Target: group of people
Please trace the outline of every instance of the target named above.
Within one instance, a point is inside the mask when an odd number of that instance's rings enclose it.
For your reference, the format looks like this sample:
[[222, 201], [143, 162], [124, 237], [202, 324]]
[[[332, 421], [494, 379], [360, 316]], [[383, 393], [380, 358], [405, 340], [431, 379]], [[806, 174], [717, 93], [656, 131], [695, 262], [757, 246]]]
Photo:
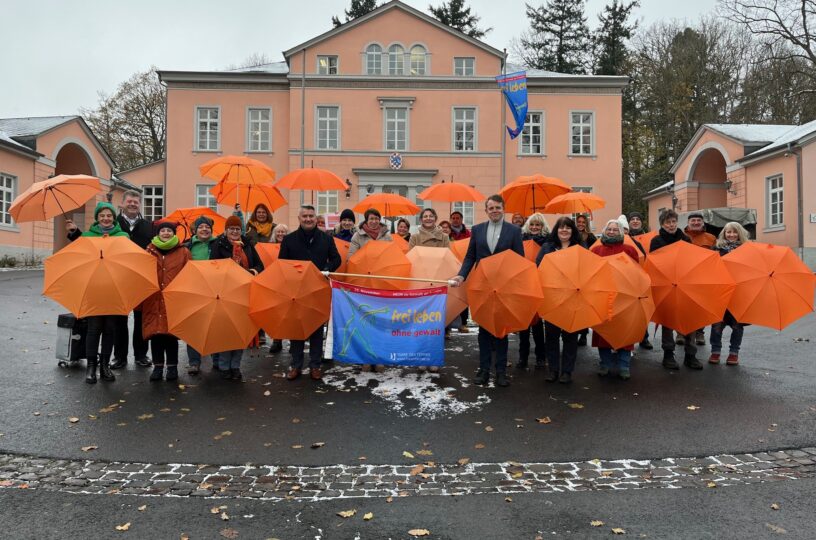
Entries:
[[[267, 206], [257, 205], [245, 223], [240, 208], [227, 218], [223, 234], [214, 236], [212, 220], [201, 215], [191, 226], [191, 238], [184, 242], [177, 235], [178, 224], [164, 219], [151, 224], [141, 216], [139, 192], [125, 192], [120, 213], [108, 202], [97, 203], [92, 226], [84, 233], [70, 220], [65, 220], [69, 240], [84, 236], [125, 236], [156, 258], [158, 284], [162, 291], [191, 260], [231, 259], [254, 276], [264, 269], [255, 246], [263, 242], [280, 243], [279, 259], [310, 261], [321, 271], [333, 272], [343, 263], [333, 237], [349, 242], [349, 257], [371, 240], [392, 240], [392, 234], [377, 209], [367, 209], [358, 228], [353, 210], [342, 210], [337, 225], [329, 232], [311, 205], [300, 206], [297, 229], [291, 231], [283, 224], [275, 224]], [[539, 246], [536, 264], [551, 253], [574, 246], [584, 247], [603, 257], [624, 253], [636, 261], [648, 252], [633, 237], [634, 248], [623, 241], [627, 234], [634, 237], [645, 232], [642, 215], [636, 212], [608, 221], [597, 238], [591, 233], [586, 216], [558, 218], [551, 231], [543, 214], [535, 213], [527, 217], [516, 214], [506, 223], [502, 196], [492, 194], [484, 204], [488, 220], [467, 229], [461, 212], [452, 212], [449, 221], [440, 221], [434, 208], [422, 209], [419, 226], [412, 234], [407, 219], [398, 221], [395, 234], [400, 235], [410, 248], [417, 246], [448, 248], [453, 241], [471, 238], [459, 273], [451, 279], [452, 286], [459, 286], [481, 259], [510, 249], [524, 257], [523, 241], [532, 240]], [[160, 291], [150, 296], [134, 311], [133, 350], [137, 366], [152, 367], [150, 381], [178, 380], [179, 340], [169, 332], [164, 298]], [[579, 345], [586, 345], [586, 331], [569, 332], [536, 316], [528, 328], [520, 331], [517, 368], [526, 370], [531, 350], [530, 335], [534, 342], [535, 368], [547, 370], [545, 381], [570, 383]], [[128, 315], [89, 316], [86, 340], [86, 383], [116, 380], [112, 370], [126, 367], [128, 354]], [[748, 240], [748, 233], [737, 223], [728, 223], [718, 238], [706, 232], [701, 214], [691, 214], [686, 232], [678, 230], [676, 212], [669, 210], [660, 215], [660, 231], [650, 244], [651, 252], [681, 240], [727, 253]], [[508, 386], [508, 337], [499, 338], [479, 327], [479, 366], [474, 383], [486, 385], [494, 371], [496, 386]], [[304, 370], [305, 343], [309, 343], [309, 376], [316, 381], [322, 378], [324, 326], [303, 340], [290, 340], [291, 363], [285, 378], [297, 380]], [[673, 355], [676, 343], [685, 346], [684, 364], [691, 369], [703, 369], [696, 354], [702, 330], [675, 338], [673, 330], [662, 327], [663, 366], [670, 370], [680, 368]], [[600, 361], [598, 374], [605, 377], [617, 368], [619, 378], [630, 379], [630, 359], [635, 344], [615, 349], [594, 332], [591, 345], [598, 348]], [[727, 311], [723, 320], [711, 327], [711, 364], [720, 362], [723, 329], [732, 328], [728, 365], [737, 365], [743, 327]], [[224, 379], [242, 381], [241, 362], [244, 349], [213, 353], [212, 364]], [[188, 374], [195, 375], [201, 372], [202, 355], [187, 344]], [[467, 333], [467, 310], [461, 314], [459, 330]], [[270, 354], [282, 351], [282, 340], [272, 340]], [[385, 365], [364, 365], [363, 371], [382, 371]], [[640, 348], [652, 349], [647, 333], [640, 343]], [[265, 339], [262, 332], [249, 346], [260, 346]], [[149, 343], [153, 361], [147, 356]], [[449, 339], [452, 325], [445, 329]]]

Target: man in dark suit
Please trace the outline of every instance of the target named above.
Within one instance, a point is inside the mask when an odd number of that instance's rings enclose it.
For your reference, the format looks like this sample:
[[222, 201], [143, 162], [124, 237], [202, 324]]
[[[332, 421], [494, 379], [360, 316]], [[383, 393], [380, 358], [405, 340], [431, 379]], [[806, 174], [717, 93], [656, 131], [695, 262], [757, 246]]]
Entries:
[[[485, 202], [485, 212], [489, 218], [487, 222], [477, 224], [472, 228], [469, 246], [458, 275], [453, 278], [454, 286], [459, 286], [465, 280], [472, 269], [482, 259], [506, 250], [512, 250], [524, 257], [521, 229], [513, 224], [504, 221], [504, 200], [499, 194], [493, 194]], [[508, 337], [499, 338], [493, 335], [481, 326], [478, 335], [480, 357], [480, 367], [474, 380], [474, 384], [483, 385], [489, 382], [492, 351], [496, 352], [495, 370], [497, 386], [505, 387], [509, 385], [506, 375], [508, 343]]]

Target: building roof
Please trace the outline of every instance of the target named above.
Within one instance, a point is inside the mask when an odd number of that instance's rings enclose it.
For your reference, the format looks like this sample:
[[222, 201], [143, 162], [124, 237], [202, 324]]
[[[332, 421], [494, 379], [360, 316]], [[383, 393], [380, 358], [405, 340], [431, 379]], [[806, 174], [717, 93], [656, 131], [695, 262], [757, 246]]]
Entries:
[[122, 170], [117, 172], [116, 175], [120, 177], [134, 171], [138, 170], [155, 165], [165, 162], [165, 157], [160, 159], [156, 160], [136, 166], [128, 169]]
[[289, 71], [288, 64], [284, 61], [276, 62], [269, 63], [226, 70], [227, 72], [238, 73], [265, 73], [286, 75]]
[[35, 159], [41, 156], [41, 154], [27, 146], [13, 139], [9, 134], [2, 130], [0, 130], [0, 147], [6, 148], [13, 151], [24, 154], [28, 157]]
[[669, 181], [661, 185], [654, 188], [646, 193], [646, 194], [643, 198], [644, 200], [652, 198], [661, 194], [671, 192], [672, 188], [674, 184], [674, 180], [669, 180]]
[[796, 126], [792, 125], [741, 124], [703, 124], [706, 127], [745, 144], [768, 144]]
[[23, 118], [10, 118], [0, 119], [0, 131], [4, 131], [11, 137], [36, 137], [48, 131], [80, 117], [75, 114], [70, 116], [29, 117]]
[[797, 126], [792, 126], [767, 145], [743, 157], [740, 161], [750, 160], [782, 149], [792, 144], [801, 144], [806, 140], [816, 138], [816, 119], [810, 122]]

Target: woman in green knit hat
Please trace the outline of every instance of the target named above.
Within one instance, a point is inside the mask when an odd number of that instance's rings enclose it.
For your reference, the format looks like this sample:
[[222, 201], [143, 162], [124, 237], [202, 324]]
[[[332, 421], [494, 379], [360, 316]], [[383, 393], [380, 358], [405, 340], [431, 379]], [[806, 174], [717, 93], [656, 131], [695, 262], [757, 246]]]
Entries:
[[[210, 259], [210, 250], [215, 238], [213, 235], [213, 221], [205, 216], [200, 216], [195, 221], [192, 229], [193, 237], [183, 246], [190, 250], [192, 257], [194, 261]], [[187, 344], [188, 370], [188, 374], [195, 375], [200, 373], [201, 359], [200, 353]], [[218, 370], [218, 355], [216, 352], [212, 357], [214, 370]]]

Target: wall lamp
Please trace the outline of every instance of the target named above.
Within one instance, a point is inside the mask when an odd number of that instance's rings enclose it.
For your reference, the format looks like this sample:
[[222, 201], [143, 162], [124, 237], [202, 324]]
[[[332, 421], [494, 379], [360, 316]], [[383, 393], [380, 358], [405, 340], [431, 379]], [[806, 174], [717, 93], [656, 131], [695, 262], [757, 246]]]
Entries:
[[345, 180], [347, 187], [345, 191], [345, 198], [350, 200], [351, 196], [351, 191], [352, 185], [351, 181], [347, 178]]
[[737, 195], [738, 192], [737, 192], [736, 188], [732, 189], [733, 183], [731, 180], [726, 180], [725, 183], [724, 182], [727, 192], [733, 195]]

